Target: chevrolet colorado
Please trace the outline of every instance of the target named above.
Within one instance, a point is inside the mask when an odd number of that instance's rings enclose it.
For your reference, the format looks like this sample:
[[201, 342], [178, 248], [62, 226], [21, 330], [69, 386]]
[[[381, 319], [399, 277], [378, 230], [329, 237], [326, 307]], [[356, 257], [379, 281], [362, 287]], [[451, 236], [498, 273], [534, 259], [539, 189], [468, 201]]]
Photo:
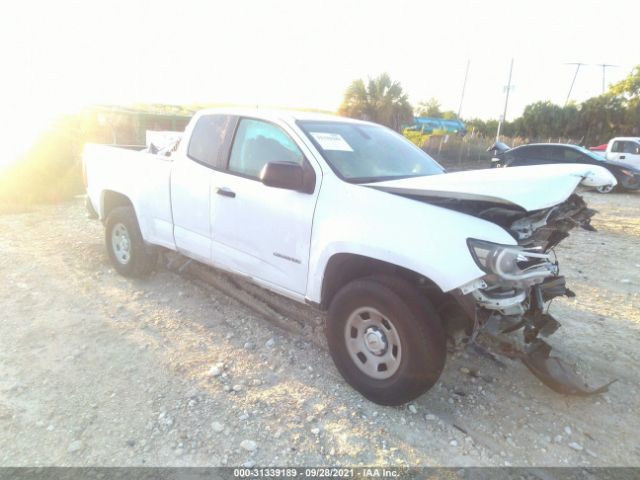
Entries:
[[422, 394], [436, 383], [445, 365], [447, 332], [461, 321], [467, 340], [473, 343], [480, 332], [500, 336], [522, 328], [523, 346], [509, 350], [545, 383], [561, 393], [591, 394], [538, 336], [552, 333], [559, 325], [545, 307], [554, 296], [570, 295], [552, 250], [576, 226], [588, 229], [594, 213], [574, 191], [580, 183], [590, 186], [613, 185], [617, 180], [605, 169], [592, 165], [551, 165], [448, 173], [427, 154], [396, 133], [378, 124], [326, 115], [256, 110], [205, 110], [195, 115], [175, 147], [144, 152], [99, 145], [85, 145], [83, 164], [89, 206], [105, 224], [107, 253], [116, 270], [126, 276], [144, 275], [153, 269], [159, 249], [168, 249], [204, 263], [243, 276], [272, 291], [327, 311], [326, 334], [332, 359], [347, 382], [372, 401], [388, 405], [402, 404]]

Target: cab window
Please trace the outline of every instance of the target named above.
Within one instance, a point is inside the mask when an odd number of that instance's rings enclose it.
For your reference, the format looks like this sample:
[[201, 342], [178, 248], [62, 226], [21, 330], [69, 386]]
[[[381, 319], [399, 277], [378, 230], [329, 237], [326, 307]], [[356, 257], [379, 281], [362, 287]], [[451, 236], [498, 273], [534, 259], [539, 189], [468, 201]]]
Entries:
[[624, 144], [623, 149], [623, 153], [632, 154], [638, 154], [640, 145], [634, 142], [626, 141], [628, 142], [621, 142]]
[[231, 172], [244, 176], [257, 179], [264, 165], [271, 162], [292, 162], [303, 166], [304, 156], [295, 143], [281, 128], [271, 123], [259, 120], [245, 118], [240, 121], [236, 133], [227, 169]]
[[232, 124], [233, 117], [226, 115], [213, 114], [215, 115], [204, 115], [199, 118], [192, 132], [188, 147], [187, 154], [191, 159], [214, 168], [218, 165], [226, 135]]

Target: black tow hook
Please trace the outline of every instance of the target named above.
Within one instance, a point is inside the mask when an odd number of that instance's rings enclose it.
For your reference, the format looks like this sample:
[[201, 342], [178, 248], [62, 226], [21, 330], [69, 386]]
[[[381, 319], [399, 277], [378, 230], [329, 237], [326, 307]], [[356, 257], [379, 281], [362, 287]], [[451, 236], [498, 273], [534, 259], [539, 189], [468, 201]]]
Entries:
[[573, 291], [566, 287], [566, 281], [564, 275], [552, 278], [548, 278], [541, 284], [534, 287], [535, 290], [540, 292], [535, 295], [542, 295], [538, 297], [538, 305], [542, 306], [544, 302], [548, 301], [559, 296], [565, 296], [571, 298], [576, 296]]
[[559, 295], [566, 294], [566, 288], [564, 285], [564, 277], [558, 277], [552, 281], [551, 285], [545, 283], [532, 287], [532, 299], [523, 333], [525, 343], [529, 344], [536, 341], [539, 334], [547, 337], [554, 333], [560, 326], [560, 324], [552, 315], [544, 312], [544, 305], [550, 295], [552, 298]]

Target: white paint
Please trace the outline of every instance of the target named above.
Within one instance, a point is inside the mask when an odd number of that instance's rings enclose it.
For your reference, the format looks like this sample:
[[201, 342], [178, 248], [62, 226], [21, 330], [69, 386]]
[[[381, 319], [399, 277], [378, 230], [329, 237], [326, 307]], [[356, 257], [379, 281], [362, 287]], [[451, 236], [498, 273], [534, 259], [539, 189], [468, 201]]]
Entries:
[[[120, 192], [132, 200], [145, 241], [185, 253], [198, 260], [248, 277], [258, 284], [299, 301], [320, 301], [325, 268], [335, 254], [355, 254], [382, 260], [417, 272], [431, 279], [445, 292], [464, 286], [484, 275], [472, 258], [466, 242], [469, 237], [506, 245], [515, 245], [516, 241], [505, 229], [482, 219], [389, 193], [393, 192], [486, 200], [517, 205], [527, 210], [544, 208], [563, 202], [581, 181], [594, 185], [616, 181], [604, 168], [586, 165], [552, 165], [464, 172], [362, 185], [346, 183], [336, 176], [311, 142], [296, 125], [296, 119], [337, 120], [334, 116], [261, 110], [211, 110], [198, 113], [192, 120], [172, 161], [165, 157], [104, 146], [86, 145], [83, 158], [88, 176], [88, 196], [103, 219], [105, 190]], [[312, 195], [268, 187], [257, 181], [214, 170], [195, 163], [185, 155], [193, 125], [201, 115], [212, 112], [238, 114], [270, 121], [281, 127], [305, 154], [316, 174], [316, 186]], [[235, 199], [216, 195], [217, 188], [228, 188], [236, 193]], [[364, 123], [348, 119], [340, 119], [346, 122]]]
[[617, 183], [615, 177], [603, 167], [590, 165], [574, 164], [566, 165], [552, 164], [456, 172], [442, 175], [394, 180], [369, 184], [374, 188], [395, 193], [486, 201], [516, 205], [528, 211], [546, 208], [561, 203], [567, 199], [581, 182], [588, 186], [613, 185]]
[[[640, 169], [640, 137], [615, 137], [608, 142], [605, 154], [606, 160], [613, 161], [629, 165], [637, 169]], [[619, 152], [613, 152], [613, 146], [615, 142], [624, 142], [627, 146], [631, 147], [631, 151]]]

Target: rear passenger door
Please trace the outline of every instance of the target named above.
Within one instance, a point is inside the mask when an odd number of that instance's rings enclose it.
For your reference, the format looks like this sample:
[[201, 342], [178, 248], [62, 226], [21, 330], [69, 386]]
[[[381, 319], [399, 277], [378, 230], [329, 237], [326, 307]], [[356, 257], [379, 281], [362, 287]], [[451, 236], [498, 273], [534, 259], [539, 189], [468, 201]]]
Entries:
[[524, 166], [548, 163], [548, 156], [544, 150], [545, 149], [538, 146], [522, 146], [506, 153], [511, 155], [513, 159], [510, 164], [510, 166]]
[[565, 147], [560, 147], [563, 163], [579, 163], [592, 164], [593, 160], [588, 157], [582, 152], [573, 148]]
[[191, 132], [185, 132], [189, 142], [187, 146], [181, 146], [172, 166], [171, 179], [171, 198], [174, 228], [174, 238], [178, 250], [187, 255], [208, 263], [211, 261], [211, 185], [217, 169], [223, 164], [230, 141], [230, 135], [238, 117], [220, 114], [204, 114], [197, 120]]
[[576, 148], [565, 146], [560, 146], [554, 145], [548, 147], [550, 162], [548, 163], [569, 164], [593, 164], [598, 162], [595, 160]]
[[566, 158], [564, 154], [564, 149], [561, 147], [553, 145], [538, 145], [532, 148], [536, 151], [535, 156], [538, 159], [535, 164], [549, 164], [566, 163]]
[[[311, 155], [302, 142], [296, 142], [294, 138], [297, 134], [286, 125], [253, 118], [241, 118], [237, 125], [227, 164], [214, 178], [211, 194], [212, 207], [211, 214], [213, 243], [212, 254], [214, 264], [251, 277], [282, 293], [292, 296], [305, 295], [306, 289], [312, 222], [321, 176], [319, 165], [308, 162]], [[293, 162], [314, 170], [315, 188], [312, 194], [265, 186], [258, 178], [262, 169], [268, 162]]]

